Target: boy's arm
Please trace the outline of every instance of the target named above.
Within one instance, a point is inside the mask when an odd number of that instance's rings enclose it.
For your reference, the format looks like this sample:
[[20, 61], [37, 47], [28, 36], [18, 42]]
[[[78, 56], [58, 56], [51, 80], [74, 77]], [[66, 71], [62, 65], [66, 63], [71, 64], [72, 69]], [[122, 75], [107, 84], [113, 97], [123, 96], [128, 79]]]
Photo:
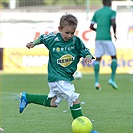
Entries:
[[26, 47], [30, 49], [31, 48], [32, 48], [36, 45], [41, 44], [40, 38], [37, 39], [32, 42], [28, 43], [27, 43]]
[[82, 47], [80, 51], [81, 53], [81, 55], [84, 59], [85, 64], [89, 64], [92, 63], [92, 60], [95, 59], [88, 48], [87, 49], [83, 43], [82, 46]]
[[95, 59], [88, 48], [84, 47], [84, 48], [80, 50], [82, 58], [83, 57], [84, 58]]
[[86, 56], [92, 59], [95, 59], [88, 48], [85, 46], [81, 39], [77, 37], [76, 40], [77, 38], [75, 45], [75, 47], [79, 53], [81, 57], [86, 58]]
[[84, 59], [85, 64], [89, 64], [92, 63], [92, 59], [93, 59], [95, 58], [91, 55], [86, 55], [86, 57]]

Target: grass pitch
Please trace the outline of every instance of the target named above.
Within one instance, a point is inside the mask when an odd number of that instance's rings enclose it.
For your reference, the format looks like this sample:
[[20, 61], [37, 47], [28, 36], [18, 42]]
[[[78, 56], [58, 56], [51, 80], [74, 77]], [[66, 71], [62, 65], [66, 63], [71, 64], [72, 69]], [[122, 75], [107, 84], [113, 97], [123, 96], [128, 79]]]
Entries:
[[[47, 75], [33, 75], [35, 74], [28, 75], [20, 74], [16, 75], [2, 74], [0, 76], [0, 127], [4, 128], [4, 133], [64, 133], [72, 133], [71, 127], [72, 119], [70, 112], [67, 105], [67, 101], [62, 101], [58, 108], [50, 108], [37, 105], [33, 104], [29, 104], [21, 115], [18, 111], [18, 102], [17, 98], [18, 98], [20, 92], [25, 91], [28, 93], [39, 94], [48, 94], [49, 90], [47, 83]], [[94, 75], [89, 75], [83, 75], [83, 78], [80, 80], [75, 80], [73, 83], [75, 84], [76, 92], [80, 92], [80, 98], [82, 109], [83, 114], [93, 120], [93, 129], [98, 131], [101, 133], [133, 133], [133, 102], [133, 90], [132, 86], [133, 82], [133, 77], [128, 74], [116, 74], [116, 80], [120, 90], [114, 90], [107, 82], [110, 76], [111, 75], [100, 75], [100, 83], [103, 91], [99, 91], [94, 88]]]

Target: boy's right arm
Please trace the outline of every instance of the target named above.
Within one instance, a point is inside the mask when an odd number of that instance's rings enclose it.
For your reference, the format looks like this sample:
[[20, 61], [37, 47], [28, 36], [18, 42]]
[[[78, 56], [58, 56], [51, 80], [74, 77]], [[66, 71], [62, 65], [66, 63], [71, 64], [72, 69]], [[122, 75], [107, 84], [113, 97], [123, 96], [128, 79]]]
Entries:
[[26, 47], [30, 49], [31, 48], [32, 48], [36, 45], [41, 44], [41, 43], [39, 38], [37, 39], [32, 42], [27, 43]]

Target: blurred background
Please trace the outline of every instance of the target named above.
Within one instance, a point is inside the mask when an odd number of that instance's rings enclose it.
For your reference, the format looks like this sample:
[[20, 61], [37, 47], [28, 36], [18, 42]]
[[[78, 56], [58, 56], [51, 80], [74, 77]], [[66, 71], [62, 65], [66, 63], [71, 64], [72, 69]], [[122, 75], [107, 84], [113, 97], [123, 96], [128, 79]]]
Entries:
[[[1, 0], [0, 3], [0, 71], [4, 73], [41, 73], [43, 72], [47, 74], [48, 52], [44, 45], [37, 46], [35, 49], [28, 50], [25, 46], [28, 42], [32, 41], [38, 37], [41, 34], [52, 32], [58, 32], [58, 28], [60, 17], [66, 13], [70, 13], [74, 15], [78, 18], [79, 23], [75, 34], [80, 37], [88, 48], [94, 53], [95, 45], [94, 47], [95, 39], [95, 32], [90, 30], [89, 26], [92, 16], [96, 10], [102, 7], [102, 0]], [[133, 73], [133, 0], [114, 0], [112, 3], [112, 9], [117, 11], [117, 20], [116, 18], [117, 26], [117, 36], [118, 40], [116, 41], [113, 40], [117, 49], [118, 62], [118, 66], [117, 73]], [[100, 73], [110, 73], [110, 57], [103, 57], [101, 64], [101, 68]], [[78, 68], [81, 72], [86, 73], [93, 73], [93, 63], [87, 66], [83, 63], [81, 58]]]

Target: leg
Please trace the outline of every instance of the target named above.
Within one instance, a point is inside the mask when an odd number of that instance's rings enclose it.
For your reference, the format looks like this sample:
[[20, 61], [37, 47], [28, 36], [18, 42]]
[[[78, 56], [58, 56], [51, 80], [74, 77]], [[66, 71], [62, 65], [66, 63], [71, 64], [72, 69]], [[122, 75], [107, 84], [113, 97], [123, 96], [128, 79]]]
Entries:
[[52, 107], [56, 107], [55, 101], [56, 99], [56, 97], [50, 98], [49, 99], [47, 95], [42, 95], [28, 94], [26, 92], [26, 96], [28, 103], [32, 103], [45, 106]]
[[108, 82], [114, 89], [118, 89], [118, 87], [116, 83], [114, 81], [115, 76], [117, 67], [117, 60], [116, 53], [116, 49], [112, 41], [108, 41], [103, 45], [107, 46], [105, 48], [106, 54], [110, 55], [112, 59], [111, 68], [112, 71], [110, 80]]
[[57, 107], [55, 103], [56, 97], [50, 98], [49, 99], [47, 95], [42, 95], [28, 94], [24, 92], [23, 91], [20, 95], [19, 106], [19, 112], [22, 113], [26, 106], [30, 103], [32, 103], [45, 106], [48, 107]]
[[116, 54], [115, 56], [111, 56], [112, 60], [111, 67], [112, 72], [111, 75], [111, 79], [114, 81], [115, 76], [117, 67], [117, 59]]
[[99, 74], [100, 66], [100, 62], [102, 58], [102, 57], [105, 53], [104, 45], [105, 41], [95, 41], [95, 51], [96, 61], [94, 63], [94, 67], [95, 81], [95, 85], [96, 89], [101, 90], [101, 89], [99, 82]]
[[112, 58], [111, 69], [112, 71], [110, 80], [108, 82], [114, 89], [118, 90], [118, 87], [114, 80], [115, 78], [117, 66], [117, 59], [116, 55], [110, 57]]
[[115, 56], [111, 56], [112, 59], [111, 68], [112, 71], [110, 79], [108, 82], [113, 88], [117, 90], [118, 88], [118, 87], [114, 80], [115, 78], [117, 66], [117, 59], [116, 54]]
[[94, 68], [95, 80], [95, 85], [96, 89], [100, 90], [101, 88], [99, 82], [99, 75], [100, 65], [101, 57], [97, 58], [96, 59], [96, 60], [94, 64]]
[[73, 102], [73, 106], [71, 107], [70, 108], [73, 119], [78, 118], [76, 117], [82, 116], [81, 105], [80, 107], [80, 102], [77, 98], [75, 102]]
[[[73, 102], [73, 107], [70, 107], [71, 113], [73, 117], [73, 119], [75, 119], [80, 116], [83, 116], [81, 109], [79, 98], [78, 100], [77, 98], [75, 102]], [[91, 132], [89, 133], [100, 133], [95, 130], [91, 130]]]

